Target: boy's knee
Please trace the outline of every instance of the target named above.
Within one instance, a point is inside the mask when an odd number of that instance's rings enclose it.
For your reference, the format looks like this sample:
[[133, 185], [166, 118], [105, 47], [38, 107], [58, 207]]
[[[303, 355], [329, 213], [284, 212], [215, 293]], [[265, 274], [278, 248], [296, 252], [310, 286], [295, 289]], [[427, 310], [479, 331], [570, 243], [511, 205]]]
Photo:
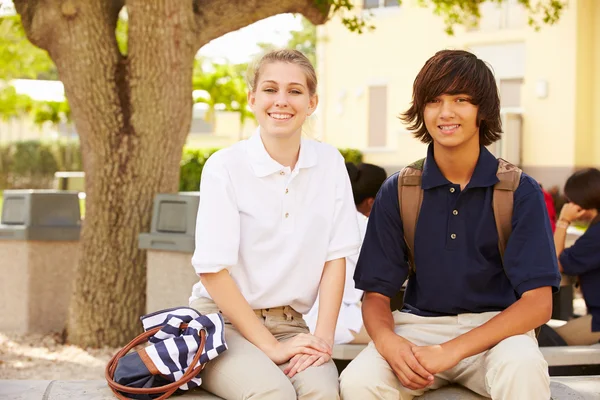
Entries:
[[380, 380], [371, 371], [367, 371], [359, 363], [351, 362], [344, 370], [340, 376], [340, 396], [342, 400], [363, 399], [374, 398], [374, 393], [382, 393], [382, 388], [378, 388]]
[[[510, 350], [504, 351], [497, 355], [488, 373], [490, 379], [500, 375], [503, 379], [517, 380], [525, 382], [538, 379], [545, 380], [548, 376], [548, 366], [539, 349], [535, 346], [513, 346]], [[523, 342], [530, 338], [524, 337], [517, 339]]]

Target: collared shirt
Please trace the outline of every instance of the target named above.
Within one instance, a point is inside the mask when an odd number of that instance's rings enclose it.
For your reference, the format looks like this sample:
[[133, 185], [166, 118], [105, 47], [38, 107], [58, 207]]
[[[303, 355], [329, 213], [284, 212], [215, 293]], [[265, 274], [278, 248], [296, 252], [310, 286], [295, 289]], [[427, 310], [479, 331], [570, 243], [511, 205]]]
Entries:
[[567, 248], [560, 254], [559, 259], [565, 273], [569, 275], [578, 275], [584, 299], [589, 312], [592, 316], [592, 331], [596, 332], [600, 331], [600, 223], [596, 223], [588, 227], [586, 231], [571, 247]]
[[[200, 188], [200, 200], [196, 229], [196, 247], [192, 260], [196, 273], [212, 273], [227, 269], [253, 310], [288, 305], [301, 313], [308, 312], [316, 298], [325, 262], [355, 254], [358, 250], [360, 242], [351, 187], [343, 157], [333, 146], [302, 138], [299, 157], [294, 170], [281, 165], [269, 156], [257, 131], [252, 137], [217, 152], [209, 158], [203, 170]], [[190, 302], [200, 297], [211, 297], [200, 282], [194, 285]]]
[[[464, 190], [447, 180], [442, 174], [433, 158], [433, 146], [430, 144], [422, 177], [423, 199], [415, 234], [415, 255], [416, 273], [410, 276], [405, 297], [405, 310], [424, 316], [452, 315], [504, 310], [513, 303], [526, 291], [545, 286], [551, 286], [557, 291], [560, 280], [549, 221], [541, 189], [536, 181], [524, 173], [514, 194], [513, 229], [504, 256], [504, 267], [498, 248], [498, 236], [492, 207], [493, 185], [499, 181], [496, 175], [498, 160], [482, 145], [476, 166], [470, 181]], [[354, 278], [358, 288], [392, 297], [398, 293], [409, 272], [399, 208], [396, 173], [384, 183], [374, 203]]]

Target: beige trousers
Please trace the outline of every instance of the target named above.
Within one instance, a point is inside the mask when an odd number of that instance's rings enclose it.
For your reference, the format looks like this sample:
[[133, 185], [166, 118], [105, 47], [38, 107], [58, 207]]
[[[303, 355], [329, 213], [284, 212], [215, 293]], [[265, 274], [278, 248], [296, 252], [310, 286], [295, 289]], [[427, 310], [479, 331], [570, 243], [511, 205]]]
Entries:
[[[225, 338], [228, 349], [214, 360], [210, 361], [201, 374], [203, 389], [226, 400], [240, 400], [244, 399], [261, 400], [335, 400], [339, 398], [338, 371], [332, 360], [318, 367], [310, 367], [289, 379], [283, 372], [288, 363], [276, 365], [262, 351], [247, 340], [224, 318], [226, 323], [225, 328]], [[280, 341], [289, 339], [300, 333], [309, 333], [309, 329], [299, 313], [287, 306], [254, 311], [267, 329]], [[217, 306], [211, 299], [201, 298], [189, 305], [203, 314], [219, 312]]]
[[591, 328], [592, 320], [592, 315], [590, 314], [571, 320], [567, 323], [555, 329], [555, 330], [565, 341], [569, 345], [587, 345], [598, 344], [600, 341], [600, 332], [592, 332]]
[[[550, 400], [548, 366], [539, 349], [533, 330], [527, 334], [507, 338], [491, 349], [463, 360], [450, 370], [437, 374], [431, 387], [421, 390], [411, 390], [403, 387], [387, 362], [378, 352], [372, 342], [350, 363], [342, 373], [340, 379], [341, 399], [346, 400], [384, 399], [395, 400], [408, 400], [423, 394], [427, 390], [436, 389], [452, 382], [460, 384], [485, 397], [501, 400]], [[431, 345], [444, 343], [486, 322], [498, 313], [494, 312], [443, 317], [422, 317], [411, 314], [394, 311], [395, 333], [418, 345]]]

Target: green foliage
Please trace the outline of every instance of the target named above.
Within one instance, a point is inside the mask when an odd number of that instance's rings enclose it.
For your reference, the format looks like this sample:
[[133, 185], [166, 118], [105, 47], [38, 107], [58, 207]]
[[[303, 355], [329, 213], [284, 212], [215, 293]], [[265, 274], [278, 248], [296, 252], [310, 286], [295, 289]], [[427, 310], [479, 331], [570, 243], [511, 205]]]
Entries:
[[115, 31], [116, 38], [118, 47], [121, 54], [126, 56], [128, 53], [128, 23], [126, 9], [120, 13], [118, 20]]
[[[185, 148], [183, 154], [181, 162], [179, 191], [198, 191], [199, 189], [202, 171], [207, 159], [215, 152], [219, 149], [201, 149]], [[360, 163], [363, 159], [363, 155], [359, 150], [353, 149], [339, 149], [346, 162]]]
[[33, 104], [34, 102], [29, 96], [18, 94], [13, 86], [7, 85], [0, 89], [0, 116], [4, 121], [29, 113], [33, 108]]
[[340, 149], [339, 148], [340, 154], [341, 153], [345, 160], [345, 162], [350, 162], [355, 164], [359, 164], [363, 162], [363, 155], [361, 151], [356, 149], [344, 148]]
[[215, 111], [219, 106], [228, 111], [240, 112], [240, 121], [242, 125], [247, 118], [254, 118], [253, 114], [248, 110], [247, 95], [248, 89], [244, 77], [244, 72], [247, 68], [247, 64], [232, 65], [230, 64], [221, 64], [205, 61], [198, 59], [195, 63], [193, 75], [193, 90], [204, 90], [204, 94], [194, 100], [197, 103], [204, 103], [208, 105], [208, 109], [205, 120], [210, 123], [215, 123]]
[[9, 80], [18, 78], [41, 79], [57, 79], [58, 75], [55, 67], [47, 52], [36, 47], [28, 41], [22, 26], [20, 15], [0, 17], [0, 79], [5, 80]]
[[[23, 29], [19, 15], [0, 17], [0, 81], [8, 81], [19, 78], [38, 79], [49, 79], [54, 80], [58, 79], [58, 74], [55, 66], [46, 52], [32, 45], [27, 39]], [[28, 114], [32, 116], [35, 123], [40, 124], [47, 122], [56, 123], [70, 120], [70, 109], [66, 100], [62, 102], [49, 101], [51, 102], [33, 100], [29, 96], [18, 94], [10, 84], [5, 84], [0, 87], [0, 118], [6, 120]]]
[[203, 168], [207, 159], [219, 149], [200, 149], [184, 148], [180, 168], [180, 174], [179, 191], [198, 191], [199, 189], [200, 180]]
[[56, 142], [22, 141], [0, 146], [0, 188], [27, 188], [32, 189], [51, 188], [55, 171], [78, 171], [82, 170], [81, 158], [78, 144], [74, 142]]
[[290, 31], [291, 37], [286, 47], [297, 50], [305, 54], [314, 66], [316, 66], [316, 42], [317, 44], [316, 26], [304, 17], [301, 18], [302, 29], [298, 31]]
[[[499, 4], [498, 5], [508, 0], [419, 0], [419, 4], [424, 7], [432, 7], [435, 15], [442, 16], [446, 26], [445, 30], [447, 34], [454, 35], [454, 27], [458, 25], [473, 26], [481, 18], [480, 9], [480, 5], [486, 1]], [[558, 22], [559, 18], [567, 3], [567, 0], [518, 0], [519, 3], [525, 7], [529, 14], [528, 22], [536, 30], [540, 29], [541, 23], [551, 25]]]

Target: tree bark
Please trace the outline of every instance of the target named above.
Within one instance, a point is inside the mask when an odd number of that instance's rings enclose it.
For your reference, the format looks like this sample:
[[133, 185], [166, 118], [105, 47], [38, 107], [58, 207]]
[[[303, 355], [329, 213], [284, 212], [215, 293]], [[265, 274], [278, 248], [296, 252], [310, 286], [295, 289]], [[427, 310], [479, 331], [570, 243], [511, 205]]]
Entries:
[[[149, 230], [153, 200], [156, 193], [177, 192], [181, 152], [190, 127], [192, 108], [192, 72], [194, 55], [200, 46], [217, 37], [271, 15], [283, 12], [301, 12], [316, 21], [318, 15], [326, 15], [312, 0], [250, 1], [178, 0], [110, 0], [83, 2], [72, 0], [14, 0], [30, 41], [48, 51], [56, 65], [68, 99], [80, 139], [86, 182], [86, 213], [81, 240], [81, 257], [75, 280], [68, 325], [68, 341], [77, 345], [94, 347], [123, 345], [140, 331], [139, 317], [145, 313], [146, 254], [137, 247], [138, 234]], [[123, 5], [127, 6], [129, 27], [128, 56], [119, 54], [115, 33], [118, 14]]]

